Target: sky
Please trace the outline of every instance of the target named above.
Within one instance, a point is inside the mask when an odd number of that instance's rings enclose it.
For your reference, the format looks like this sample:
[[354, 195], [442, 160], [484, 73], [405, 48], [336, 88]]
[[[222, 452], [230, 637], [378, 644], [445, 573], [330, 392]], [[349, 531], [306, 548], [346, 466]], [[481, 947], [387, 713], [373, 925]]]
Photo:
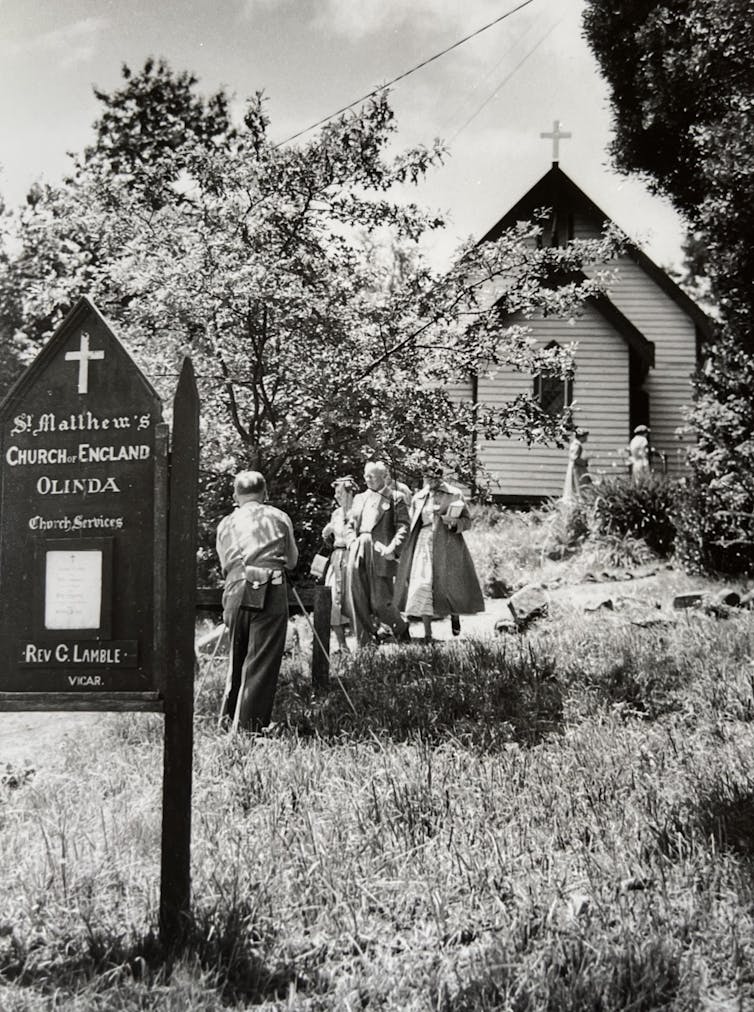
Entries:
[[66, 152], [79, 151], [92, 139], [91, 126], [99, 112], [92, 86], [106, 91], [119, 87], [122, 63], [138, 69], [148, 56], [165, 57], [175, 70], [190, 70], [199, 77], [199, 89], [207, 95], [221, 86], [236, 96], [239, 113], [246, 98], [261, 89], [267, 97], [271, 139], [279, 142], [401, 74], [509, 11], [510, 16], [395, 85], [391, 91], [401, 147], [442, 138], [450, 148], [445, 164], [409, 195], [420, 204], [444, 212], [450, 223], [445, 235], [433, 237], [432, 258], [439, 267], [463, 239], [482, 236], [552, 165], [552, 142], [539, 138], [557, 119], [572, 138], [560, 142], [560, 167], [662, 267], [679, 264], [682, 224], [668, 203], [652, 195], [641, 181], [616, 174], [609, 166], [611, 119], [608, 89], [580, 32], [584, 0], [532, 0], [523, 10], [513, 11], [523, 0], [67, 0], [0, 0], [0, 193], [10, 207], [20, 203], [34, 180], [58, 181], [69, 164]]

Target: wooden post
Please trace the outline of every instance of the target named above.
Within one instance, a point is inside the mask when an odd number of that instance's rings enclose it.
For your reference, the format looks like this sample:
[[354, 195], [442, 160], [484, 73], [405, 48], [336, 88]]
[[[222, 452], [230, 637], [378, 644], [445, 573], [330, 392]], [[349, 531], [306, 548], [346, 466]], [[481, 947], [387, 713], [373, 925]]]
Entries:
[[322, 644], [329, 649], [331, 608], [331, 588], [321, 585], [316, 585], [314, 589], [314, 605], [312, 621], [314, 631], [312, 653], [312, 686], [317, 689], [327, 689], [329, 682], [329, 654], [322, 649]]
[[192, 362], [187, 356], [184, 361], [174, 402], [172, 455], [170, 467], [167, 584], [167, 669], [165, 673], [165, 721], [160, 911], [160, 939], [165, 949], [173, 949], [181, 944], [190, 910], [190, 854], [193, 735], [193, 700], [199, 439], [199, 404]]
[[163, 700], [165, 695], [165, 674], [168, 667], [167, 660], [167, 545], [169, 508], [168, 504], [169, 488], [168, 490], [169, 428], [167, 423], [161, 421], [155, 428], [154, 520], [155, 537], [154, 544], [154, 625], [153, 642], [154, 668], [156, 679], [156, 685]]

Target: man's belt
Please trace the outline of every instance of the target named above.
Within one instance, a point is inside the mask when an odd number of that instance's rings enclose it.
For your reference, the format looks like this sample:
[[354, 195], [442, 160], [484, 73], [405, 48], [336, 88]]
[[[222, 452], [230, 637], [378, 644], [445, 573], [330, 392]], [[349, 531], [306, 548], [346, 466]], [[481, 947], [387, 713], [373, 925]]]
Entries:
[[245, 578], [248, 583], [255, 587], [269, 583], [273, 585], [281, 585], [284, 581], [284, 572], [281, 570], [272, 570], [262, 567], [248, 564], [245, 568]]

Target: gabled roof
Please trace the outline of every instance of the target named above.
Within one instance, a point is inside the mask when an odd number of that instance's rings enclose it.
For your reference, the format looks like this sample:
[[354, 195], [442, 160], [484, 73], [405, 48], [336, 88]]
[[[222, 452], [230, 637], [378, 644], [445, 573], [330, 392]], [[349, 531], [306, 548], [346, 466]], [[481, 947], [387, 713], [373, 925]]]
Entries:
[[606, 294], [601, 293], [597, 295], [588, 297], [587, 302], [595, 306], [598, 312], [614, 326], [624, 339], [630, 348], [635, 351], [645, 368], [654, 367], [655, 363], [655, 343], [649, 340], [645, 336], [615, 304]]
[[[611, 222], [609, 216], [559, 168], [559, 164], [554, 161], [550, 170], [536, 182], [482, 238], [480, 242], [496, 240], [507, 228], [514, 226], [517, 221], [529, 219], [535, 209], [546, 208], [580, 210], [587, 216], [602, 223]], [[680, 287], [670, 276], [633, 243], [629, 242], [625, 251], [633, 260], [657, 285], [671, 299], [693, 320], [705, 337], [711, 336], [714, 324], [703, 311]]]

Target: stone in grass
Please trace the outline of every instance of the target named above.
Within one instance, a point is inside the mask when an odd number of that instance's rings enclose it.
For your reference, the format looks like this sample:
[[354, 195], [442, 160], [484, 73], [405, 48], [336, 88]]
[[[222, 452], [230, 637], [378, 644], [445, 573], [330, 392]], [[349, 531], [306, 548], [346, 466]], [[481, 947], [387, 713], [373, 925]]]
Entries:
[[494, 627], [496, 634], [502, 635], [513, 634], [520, 632], [513, 615], [504, 615], [496, 621]]
[[699, 607], [705, 599], [705, 594], [702, 590], [695, 592], [689, 592], [677, 595], [673, 598], [673, 608], [676, 610], [682, 610]]
[[633, 597], [618, 598], [615, 604], [616, 611], [633, 625], [643, 628], [661, 625], [667, 625], [677, 620], [661, 611], [661, 603], [655, 600], [645, 600]]
[[515, 593], [508, 601], [508, 606], [519, 630], [525, 629], [535, 620], [547, 614], [548, 608], [548, 597], [541, 587], [531, 585], [523, 588]]
[[742, 595], [739, 602], [739, 607], [749, 609], [754, 608], [754, 589], [751, 589]]
[[734, 614], [741, 606], [741, 595], [735, 589], [729, 587], [704, 593], [699, 606], [706, 615], [718, 618], [727, 618]]
[[612, 598], [604, 598], [584, 606], [584, 611], [588, 613], [596, 612], [602, 610], [607, 610], [614, 611], [614, 603]]
[[714, 592], [698, 591], [677, 595], [673, 600], [673, 609], [678, 610], [698, 609], [709, 616], [721, 618], [729, 617], [735, 609], [752, 606], [744, 602], [746, 594], [743, 599], [738, 592], [730, 588]]

